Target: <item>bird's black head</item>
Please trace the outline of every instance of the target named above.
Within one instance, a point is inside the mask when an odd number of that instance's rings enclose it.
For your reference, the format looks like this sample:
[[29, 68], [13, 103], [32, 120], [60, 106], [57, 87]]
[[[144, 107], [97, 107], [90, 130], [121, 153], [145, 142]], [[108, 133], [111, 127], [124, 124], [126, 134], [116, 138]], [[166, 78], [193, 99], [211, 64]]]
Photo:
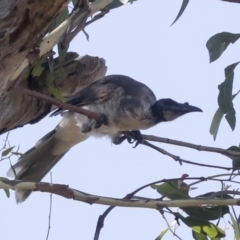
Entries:
[[202, 110], [201, 109], [194, 106], [192, 106], [187, 103], [182, 104], [175, 101], [171, 99], [161, 99], [157, 101], [156, 101], [154, 105], [151, 108], [152, 114], [154, 118], [155, 118], [157, 122], [167, 121], [171, 121], [187, 113], [194, 112], [202, 112]]

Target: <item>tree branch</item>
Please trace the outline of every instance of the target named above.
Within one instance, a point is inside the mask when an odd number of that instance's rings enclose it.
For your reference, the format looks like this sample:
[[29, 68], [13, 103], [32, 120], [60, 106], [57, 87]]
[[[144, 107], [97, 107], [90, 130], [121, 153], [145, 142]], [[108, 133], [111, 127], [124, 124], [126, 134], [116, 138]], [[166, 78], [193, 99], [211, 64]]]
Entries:
[[22, 189], [33, 190], [38, 191], [52, 193], [66, 198], [75, 200], [90, 204], [98, 204], [111, 206], [126, 207], [130, 207], [149, 208], [158, 210], [163, 208], [172, 207], [180, 207], [195, 206], [199, 206], [207, 204], [224, 206], [231, 205], [240, 205], [240, 199], [194, 199], [172, 200], [166, 200], [162, 201], [153, 199], [143, 200], [133, 200], [114, 198], [106, 197], [95, 195], [90, 194], [77, 190], [70, 188], [66, 185], [46, 183], [42, 182], [38, 183], [32, 182], [24, 182], [12, 180], [6, 180], [4, 181], [0, 181], [0, 189], [13, 189], [11, 190]]
[[95, 113], [91, 111], [66, 103], [63, 102], [57, 99], [46, 95], [35, 91], [30, 90], [26, 88], [16, 87], [12, 87], [8, 90], [13, 93], [21, 94], [29, 96], [43, 100], [57, 106], [58, 107], [64, 110], [68, 110], [82, 114], [88, 117], [89, 118], [96, 120], [98, 120], [98, 115]]
[[204, 151], [218, 153], [222, 154], [227, 156], [240, 157], [240, 152], [233, 151], [225, 149], [198, 145], [186, 142], [175, 140], [172, 139], [159, 137], [150, 135], [146, 135], [142, 134], [142, 136], [145, 140], [157, 142], [181, 146], [193, 149], [200, 151]]
[[193, 162], [188, 160], [186, 160], [176, 155], [170, 153], [165, 150], [154, 145], [145, 140], [144, 139], [141, 143], [141, 144], [149, 147], [154, 149], [159, 152], [170, 157], [176, 161], [179, 162], [180, 165], [182, 165], [182, 163], [185, 163], [199, 166], [206, 167], [222, 169], [226, 170], [230, 170], [234, 169], [230, 167], [225, 167], [214, 165], [205, 164]]

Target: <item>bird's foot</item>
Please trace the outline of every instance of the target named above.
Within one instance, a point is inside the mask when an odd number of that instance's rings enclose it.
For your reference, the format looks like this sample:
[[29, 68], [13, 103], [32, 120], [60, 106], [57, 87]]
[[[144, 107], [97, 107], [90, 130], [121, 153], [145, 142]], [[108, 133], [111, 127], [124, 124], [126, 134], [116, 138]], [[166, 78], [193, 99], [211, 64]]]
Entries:
[[130, 144], [131, 144], [135, 142], [136, 142], [134, 147], [132, 148], [136, 148], [139, 144], [140, 143], [142, 142], [143, 138], [140, 131], [138, 130], [134, 130], [136, 131], [124, 131], [120, 133], [124, 134], [126, 135], [116, 138], [116, 139], [114, 143], [115, 144], [121, 144], [126, 138], [127, 140]]
[[99, 116], [97, 120], [95, 122], [94, 128], [99, 128], [103, 125], [107, 125], [108, 123], [108, 119], [106, 115], [104, 114], [99, 114]]
[[132, 148], [136, 148], [139, 144], [140, 143], [142, 142], [143, 138], [140, 131], [138, 130], [134, 131], [131, 131], [132, 138], [131, 136], [131, 138], [127, 137], [127, 141], [130, 143], [134, 143], [135, 141], [135, 146]]

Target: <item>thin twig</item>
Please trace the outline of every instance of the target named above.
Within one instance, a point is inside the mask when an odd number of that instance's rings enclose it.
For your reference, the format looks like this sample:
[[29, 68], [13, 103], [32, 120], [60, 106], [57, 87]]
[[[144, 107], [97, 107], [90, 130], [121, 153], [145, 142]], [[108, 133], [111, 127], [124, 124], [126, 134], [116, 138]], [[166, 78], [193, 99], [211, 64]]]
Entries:
[[166, 218], [164, 214], [162, 212], [162, 216], [166, 223], [169, 229], [175, 237], [176, 237], [180, 240], [182, 240], [172, 229]]
[[143, 140], [139, 143], [152, 148], [161, 153], [170, 157], [176, 161], [180, 163], [181, 166], [183, 162], [184, 163], [200, 166], [205, 167], [216, 168], [220, 169], [229, 170], [227, 171], [234, 169], [229, 167], [224, 167], [215, 165], [203, 164], [194, 162], [187, 160], [185, 160], [178, 156], [172, 154], [163, 149], [156, 146], [152, 144], [145, 140]]
[[[48, 240], [49, 234], [50, 234], [51, 224], [51, 219], [52, 205], [52, 193], [50, 193], [50, 207], [49, 211], [48, 224], [48, 228], [46, 240]], [[50, 181], [52, 184], [52, 172], [50, 172]]]
[[104, 226], [104, 221], [107, 216], [114, 208], [115, 207], [111, 206], [107, 208], [102, 215], [99, 216], [95, 232], [94, 236], [94, 240], [98, 240], [100, 235], [101, 230]]
[[13, 93], [21, 94], [29, 96], [40, 99], [57, 106], [58, 107], [64, 110], [68, 110], [82, 114], [86, 116], [91, 119], [98, 120], [98, 118], [99, 118], [97, 114], [91, 111], [66, 103], [63, 102], [57, 99], [46, 95], [41, 93], [24, 88], [18, 87], [12, 87], [8, 90]]
[[143, 139], [150, 141], [158, 142], [163, 143], [175, 145], [189, 148], [194, 149], [200, 151], [204, 151], [218, 153], [225, 155], [230, 156], [240, 157], [240, 152], [219, 148], [205, 146], [193, 144], [191, 143], [180, 141], [167, 138], [164, 138], [150, 135], [146, 135], [142, 134]]
[[79, 17], [76, 15], [74, 15], [72, 19], [69, 27], [67, 30], [67, 31], [66, 35], [62, 41], [63, 48], [69, 45], [70, 43], [79, 32], [83, 30], [86, 24], [86, 21], [89, 16], [90, 16], [91, 12], [91, 10], [88, 5], [86, 1], [84, 1], [80, 4], [82, 5], [81, 9], [82, 13], [81, 12], [78, 14], [83, 14], [83, 16], [81, 20], [78, 24], [77, 26], [74, 26], [73, 22], [76, 20], [74, 19]]

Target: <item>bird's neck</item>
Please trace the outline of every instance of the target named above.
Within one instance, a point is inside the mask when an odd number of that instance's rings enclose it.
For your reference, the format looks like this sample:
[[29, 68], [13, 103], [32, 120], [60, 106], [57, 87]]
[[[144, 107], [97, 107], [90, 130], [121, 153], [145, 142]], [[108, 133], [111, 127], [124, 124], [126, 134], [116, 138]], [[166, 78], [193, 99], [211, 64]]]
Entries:
[[161, 122], [165, 122], [167, 120], [164, 118], [163, 111], [156, 102], [156, 103], [153, 104], [151, 108], [151, 112], [154, 120], [155, 120], [156, 124]]

